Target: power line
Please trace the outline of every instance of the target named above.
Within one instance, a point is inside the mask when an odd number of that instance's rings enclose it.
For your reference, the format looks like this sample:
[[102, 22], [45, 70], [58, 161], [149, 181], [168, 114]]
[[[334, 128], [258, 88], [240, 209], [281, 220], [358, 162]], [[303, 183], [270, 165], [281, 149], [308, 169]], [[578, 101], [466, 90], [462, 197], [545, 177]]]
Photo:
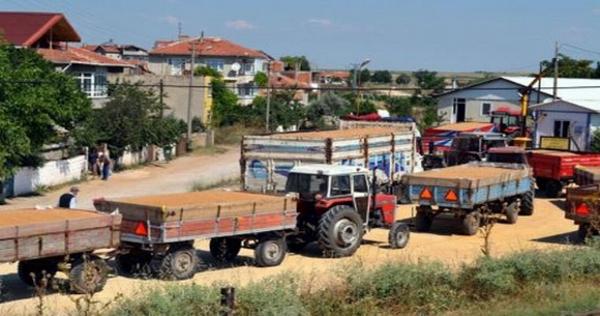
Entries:
[[600, 51], [591, 50], [591, 49], [584, 48], [570, 44], [566, 43], [561, 43], [561, 46], [570, 47], [570, 48], [585, 52], [593, 54], [600, 56]]

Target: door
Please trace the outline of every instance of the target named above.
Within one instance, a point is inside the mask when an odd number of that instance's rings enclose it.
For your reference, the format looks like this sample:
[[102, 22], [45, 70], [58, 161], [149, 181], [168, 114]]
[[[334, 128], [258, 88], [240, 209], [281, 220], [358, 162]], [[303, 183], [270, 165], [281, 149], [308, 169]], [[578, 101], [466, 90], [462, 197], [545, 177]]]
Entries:
[[466, 100], [463, 98], [455, 98], [454, 100], [453, 109], [455, 116], [455, 121], [456, 123], [465, 121], [466, 111]]
[[369, 188], [367, 179], [365, 174], [357, 174], [352, 176], [353, 184], [353, 195], [355, 207], [363, 219], [365, 224], [367, 224], [369, 219], [370, 199]]

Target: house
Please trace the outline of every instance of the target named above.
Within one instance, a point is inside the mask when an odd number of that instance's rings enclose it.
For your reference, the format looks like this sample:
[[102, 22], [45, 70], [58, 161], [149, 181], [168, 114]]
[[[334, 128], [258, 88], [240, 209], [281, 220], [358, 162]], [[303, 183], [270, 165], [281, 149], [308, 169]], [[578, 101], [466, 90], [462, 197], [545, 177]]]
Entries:
[[114, 59], [123, 60], [130, 60], [142, 62], [148, 62], [148, 51], [138, 46], [129, 44], [119, 44], [113, 43], [112, 39], [107, 42], [97, 45], [84, 45], [83, 48], [94, 52]]
[[[501, 110], [509, 112], [520, 112], [520, 89], [529, 85], [533, 78], [531, 77], [510, 77], [506, 76], [487, 80], [449, 91], [436, 95], [438, 115], [442, 116], [442, 123], [454, 123], [468, 121], [472, 121], [485, 122], [490, 120], [489, 116], [491, 112]], [[538, 93], [536, 89], [530, 93], [530, 104], [539, 103], [549, 98], [552, 98], [552, 92], [545, 90]]]
[[[530, 106], [530, 111], [533, 115], [534, 119], [534, 128], [533, 139], [536, 144], [540, 144], [541, 137], [551, 137], [570, 138], [569, 144], [571, 149], [576, 150], [590, 150], [590, 145], [594, 131], [600, 128], [600, 79], [576, 79], [558, 78], [558, 96], [561, 98], [556, 100], [549, 99], [544, 102]], [[542, 87], [552, 87], [552, 78], [544, 78], [542, 81]], [[549, 93], [551, 89], [541, 89]]]
[[85, 49], [74, 46], [70, 43], [80, 42], [81, 38], [62, 13], [20, 12], [0, 12], [0, 29], [5, 39], [10, 43], [18, 47], [35, 49], [42, 57], [55, 65], [57, 70], [73, 75], [80, 84], [81, 88], [92, 100], [95, 107], [101, 106], [107, 97], [107, 84], [109, 75], [125, 73], [129, 70], [135, 68], [133, 64], [107, 57]]
[[313, 81], [323, 84], [332, 85], [345, 85], [350, 79], [350, 72], [343, 70], [322, 70], [320, 71], [315, 71], [311, 74], [313, 74]]
[[295, 91], [294, 95], [294, 99], [300, 103], [308, 106], [309, 98], [309, 93], [315, 88], [311, 81], [310, 72], [291, 72], [285, 71], [283, 72], [271, 72], [269, 79], [269, 86], [276, 91], [289, 89]]
[[258, 93], [254, 83], [254, 76], [258, 71], [266, 72], [268, 63], [271, 58], [262, 51], [244, 47], [228, 40], [217, 37], [192, 37], [182, 36], [176, 41], [156, 41], [154, 47], [149, 53], [149, 60], [148, 67], [151, 72], [160, 76], [182, 76], [189, 75], [191, 68], [191, 59], [193, 52], [195, 56], [195, 66], [205, 66], [210, 67], [220, 72], [227, 83], [234, 86], [234, 90], [237, 94], [241, 104], [249, 104]]

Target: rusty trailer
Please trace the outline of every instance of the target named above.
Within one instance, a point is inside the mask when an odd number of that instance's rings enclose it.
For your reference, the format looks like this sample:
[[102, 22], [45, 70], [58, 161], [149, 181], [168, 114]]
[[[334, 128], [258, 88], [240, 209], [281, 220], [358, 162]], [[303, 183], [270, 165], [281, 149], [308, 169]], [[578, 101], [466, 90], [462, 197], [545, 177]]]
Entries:
[[18, 274], [21, 280], [29, 285], [34, 285], [51, 280], [60, 269], [69, 276], [71, 289], [78, 293], [88, 293], [101, 290], [106, 282], [108, 271], [108, 267], [105, 261], [93, 253], [100, 249], [115, 249], [119, 247], [121, 218], [119, 215], [110, 215], [93, 211], [55, 208], [57, 209], [20, 209], [0, 211], [0, 262], [18, 262]]
[[103, 199], [95, 201], [95, 207], [99, 210], [106, 212], [118, 211], [123, 217], [121, 241], [123, 249], [129, 253], [117, 255], [117, 262], [123, 273], [135, 273], [147, 266], [152, 272], [162, 278], [187, 279], [194, 275], [199, 264], [199, 260], [192, 243], [198, 239], [210, 239], [210, 251], [214, 258], [220, 261], [232, 261], [237, 257], [242, 245], [255, 249], [256, 262], [258, 266], [273, 266], [281, 263], [286, 253], [285, 235], [294, 231], [296, 227], [296, 203], [290, 197], [276, 196], [244, 192], [212, 191], [206, 191], [108, 200]]

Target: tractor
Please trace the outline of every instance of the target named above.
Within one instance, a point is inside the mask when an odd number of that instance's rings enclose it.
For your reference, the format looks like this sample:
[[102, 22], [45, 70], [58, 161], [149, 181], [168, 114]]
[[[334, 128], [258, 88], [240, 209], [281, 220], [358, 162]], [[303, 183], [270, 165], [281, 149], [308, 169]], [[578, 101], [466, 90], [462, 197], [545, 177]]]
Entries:
[[389, 243], [391, 248], [404, 248], [409, 241], [409, 229], [408, 225], [395, 220], [396, 196], [379, 192], [377, 186], [376, 171], [371, 174], [368, 169], [355, 166], [315, 164], [295, 166], [289, 173], [286, 185], [286, 193], [295, 195], [297, 199], [297, 210], [299, 214], [297, 220], [297, 234], [287, 237], [288, 247], [291, 251], [300, 251], [309, 243], [317, 241], [325, 257], [340, 257], [351, 256], [360, 247], [364, 233], [370, 229], [380, 227], [389, 229]]

